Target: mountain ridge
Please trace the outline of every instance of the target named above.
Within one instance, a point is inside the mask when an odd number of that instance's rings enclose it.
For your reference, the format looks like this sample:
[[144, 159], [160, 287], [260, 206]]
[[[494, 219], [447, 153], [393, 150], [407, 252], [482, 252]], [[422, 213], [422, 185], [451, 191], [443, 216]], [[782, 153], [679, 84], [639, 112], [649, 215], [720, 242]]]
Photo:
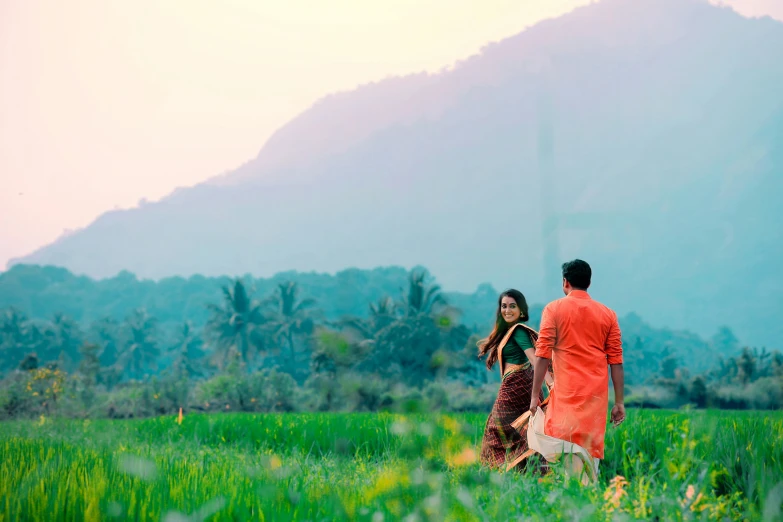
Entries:
[[[721, 323], [729, 299], [739, 311], [737, 332], [754, 344], [767, 344], [783, 335], [774, 318], [781, 309], [768, 290], [783, 287], [771, 260], [783, 256], [781, 232], [773, 225], [782, 217], [774, 196], [783, 193], [779, 172], [782, 167], [783, 97], [774, 87], [783, 83], [783, 24], [767, 19], [744, 19], [732, 11], [691, 0], [640, 1], [605, 0], [533, 26], [521, 34], [491, 45], [441, 75], [413, 75], [325, 98], [272, 136], [253, 160], [222, 180], [178, 191], [156, 204], [99, 217], [90, 227], [19, 260], [24, 263], [61, 265], [80, 273], [106, 277], [127, 268], [145, 278], [171, 275], [253, 273], [261, 277], [284, 270], [336, 272], [345, 267], [428, 265], [446, 287], [464, 291], [486, 280], [496, 287], [517, 286], [539, 303], [556, 298], [556, 281], [544, 266], [546, 243], [553, 236], [543, 228], [546, 214], [559, 220], [557, 260], [581, 256], [595, 266], [595, 296], [621, 312], [636, 311], [652, 322], [710, 333]], [[541, 119], [549, 102], [554, 150], [550, 172], [542, 174], [538, 156]]]

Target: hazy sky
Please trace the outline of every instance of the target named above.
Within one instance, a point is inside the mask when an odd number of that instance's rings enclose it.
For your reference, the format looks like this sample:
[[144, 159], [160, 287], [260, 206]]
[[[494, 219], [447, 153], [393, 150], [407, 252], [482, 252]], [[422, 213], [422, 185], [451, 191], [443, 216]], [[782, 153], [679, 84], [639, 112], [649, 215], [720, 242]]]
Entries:
[[[0, 271], [9, 258], [20, 256], [59, 237], [65, 229], [82, 228], [107, 209], [134, 207], [140, 198], [157, 200], [179, 186], [191, 185], [233, 168], [256, 155], [269, 135], [323, 95], [394, 75], [426, 70], [436, 71], [476, 52], [485, 44], [517, 33], [543, 18], [559, 15], [590, 0], [257, 0], [0, 0]], [[726, 2], [748, 16], [769, 14], [783, 20], [783, 0], [731, 0]]]

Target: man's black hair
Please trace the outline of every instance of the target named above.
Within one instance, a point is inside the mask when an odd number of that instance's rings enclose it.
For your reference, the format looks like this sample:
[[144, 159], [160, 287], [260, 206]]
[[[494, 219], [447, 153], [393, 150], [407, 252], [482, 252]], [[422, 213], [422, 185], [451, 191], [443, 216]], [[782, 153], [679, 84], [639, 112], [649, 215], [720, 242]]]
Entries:
[[590, 287], [592, 271], [588, 263], [579, 259], [575, 259], [575, 260], [567, 262], [562, 265], [562, 272], [563, 276], [570, 284], [575, 289], [585, 290]]

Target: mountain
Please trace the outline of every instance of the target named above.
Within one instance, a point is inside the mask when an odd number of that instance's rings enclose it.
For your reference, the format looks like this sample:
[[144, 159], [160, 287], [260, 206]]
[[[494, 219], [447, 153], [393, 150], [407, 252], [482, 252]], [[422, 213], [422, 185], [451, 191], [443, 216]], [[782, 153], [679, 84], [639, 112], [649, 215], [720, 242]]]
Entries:
[[775, 262], [783, 259], [781, 230], [783, 178], [783, 24], [769, 19], [748, 19], [698, 0], [605, 0], [536, 25], [511, 38], [490, 45], [446, 72], [394, 78], [327, 97], [274, 134], [256, 157], [236, 171], [136, 209], [106, 213], [88, 227], [15, 262], [63, 266], [77, 273], [103, 278], [127, 269], [145, 278], [252, 273], [263, 278], [284, 270], [336, 272], [348, 267], [427, 265], [447, 290], [471, 290], [484, 281], [496, 287], [519, 287], [535, 303], [558, 297], [558, 262], [578, 256], [594, 265], [594, 295], [622, 313], [637, 312], [652, 323], [709, 335], [728, 324], [744, 342], [780, 348], [783, 277]]

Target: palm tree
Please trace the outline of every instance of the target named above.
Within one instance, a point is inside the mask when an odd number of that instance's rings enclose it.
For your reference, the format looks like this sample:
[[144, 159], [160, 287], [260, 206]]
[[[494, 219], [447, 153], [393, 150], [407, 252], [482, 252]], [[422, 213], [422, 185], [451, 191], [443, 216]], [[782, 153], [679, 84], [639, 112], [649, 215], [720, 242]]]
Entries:
[[82, 377], [82, 381], [86, 386], [90, 387], [96, 384], [98, 376], [100, 372], [100, 361], [99, 357], [101, 349], [98, 345], [91, 343], [86, 343], [81, 346], [79, 350], [81, 358], [78, 370]]
[[28, 319], [23, 313], [12, 307], [3, 310], [0, 314], [0, 362], [2, 362], [2, 369], [8, 368], [21, 359], [26, 346], [25, 337]]
[[176, 344], [171, 351], [176, 353], [174, 355], [174, 360], [172, 365], [176, 374], [181, 377], [186, 377], [199, 376], [202, 372], [200, 367], [199, 360], [203, 357], [202, 340], [195, 332], [190, 322], [185, 322], [181, 327]]
[[776, 351], [772, 353], [770, 367], [770, 375], [779, 379], [783, 379], [783, 354]]
[[744, 347], [740, 355], [737, 359], [737, 365], [739, 372], [739, 379], [742, 384], [746, 385], [753, 380], [753, 378], [757, 372], [758, 364], [757, 353], [747, 347]]
[[436, 311], [437, 308], [447, 305], [446, 300], [442, 295], [440, 286], [436, 284], [429, 284], [430, 276], [426, 270], [413, 270], [409, 276], [408, 292], [404, 294], [403, 306], [407, 316], [428, 315]]
[[391, 307], [388, 301], [379, 303], [371, 309], [371, 314], [377, 313], [375, 319], [381, 321], [382, 328], [373, 332], [375, 349], [364, 363], [366, 368], [383, 373], [393, 372], [402, 372], [401, 376], [412, 382], [432, 376], [443, 364], [435, 360], [435, 353], [445, 347], [451, 347], [455, 344], [462, 348], [467, 341], [466, 330], [458, 326], [456, 318], [460, 313], [456, 308], [449, 306], [438, 285], [431, 282], [431, 278], [426, 270], [417, 269], [410, 272], [407, 291], [403, 291], [403, 299], [399, 306], [403, 316], [397, 316], [395, 308]]
[[461, 312], [457, 307], [451, 306], [441, 292], [441, 286], [429, 283], [431, 278], [427, 271], [422, 269], [412, 271], [409, 276], [409, 290], [404, 295], [402, 306], [405, 311], [405, 316], [409, 318], [424, 316], [432, 318], [440, 329], [446, 329], [454, 327], [458, 322]]
[[57, 358], [55, 333], [50, 324], [43, 322], [30, 320], [27, 315], [12, 307], [4, 310], [0, 316], [0, 356], [4, 361], [5, 366], [12, 365], [21, 360], [24, 353], [35, 353], [40, 361], [50, 361]]
[[61, 313], [59, 313], [54, 316], [52, 323], [53, 345], [52, 350], [58, 357], [62, 357], [63, 354], [70, 359], [77, 359], [81, 356], [79, 350], [82, 345], [83, 339], [83, 335], [80, 327], [73, 319]]
[[37, 354], [41, 363], [50, 363], [56, 360], [62, 354], [58, 349], [56, 332], [50, 323], [43, 321], [33, 321], [31, 320], [26, 322], [23, 331], [23, 342], [26, 349]]
[[379, 330], [387, 326], [396, 320], [398, 316], [398, 306], [391, 297], [385, 296], [377, 301], [376, 303], [370, 303], [369, 307], [370, 311], [370, 321], [372, 326], [375, 331]]
[[343, 317], [335, 323], [338, 328], [346, 332], [351, 339], [357, 342], [371, 341], [377, 332], [391, 324], [399, 318], [399, 306], [391, 297], [387, 296], [381, 298], [376, 302], [369, 304], [369, 315], [367, 318], [349, 317]]
[[106, 367], [112, 367], [117, 361], [119, 350], [118, 334], [120, 330], [120, 327], [116, 320], [110, 317], [105, 317], [91, 324], [90, 333], [90, 339], [101, 348], [99, 355], [101, 366]]
[[232, 285], [222, 287], [224, 299], [222, 305], [209, 305], [212, 316], [206, 326], [216, 341], [215, 355], [218, 357], [220, 366], [224, 367], [231, 357], [232, 352], [236, 352], [245, 364], [249, 364], [251, 359], [262, 344], [263, 330], [266, 319], [261, 303], [251, 298], [244, 284], [238, 277]]
[[143, 375], [144, 371], [153, 367], [159, 352], [157, 341], [157, 321], [147, 313], [145, 309], [140, 308], [133, 311], [128, 317], [123, 325], [125, 339], [117, 363], [120, 368], [129, 372], [130, 376], [137, 378]]
[[271, 325], [273, 334], [279, 339], [286, 342], [289, 352], [289, 365], [293, 374], [297, 366], [295, 343], [295, 337], [305, 335], [311, 335], [314, 331], [316, 320], [322, 315], [315, 307], [316, 301], [310, 298], [298, 300], [299, 288], [296, 282], [288, 281], [279, 284], [276, 292], [271, 301], [275, 308]]

